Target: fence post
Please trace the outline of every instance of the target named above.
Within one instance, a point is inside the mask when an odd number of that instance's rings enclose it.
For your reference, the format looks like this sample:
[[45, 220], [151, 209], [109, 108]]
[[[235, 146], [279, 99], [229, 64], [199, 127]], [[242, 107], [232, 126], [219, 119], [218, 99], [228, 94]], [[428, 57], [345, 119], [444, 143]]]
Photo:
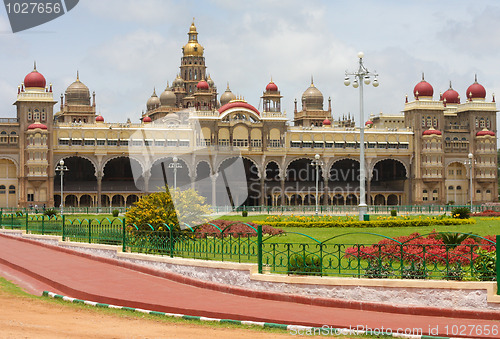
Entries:
[[93, 219], [88, 219], [88, 242], [90, 245], [91, 241], [91, 224]]
[[25, 229], [27, 234], [28, 232], [28, 221], [29, 223], [28, 217], [28, 213], [25, 213]]
[[[170, 257], [173, 258], [174, 246], [173, 240], [172, 227], [169, 227], [170, 246]], [[172, 226], [171, 224], [170, 226]]]
[[11, 213], [11, 229], [14, 229], [14, 213], [15, 212]]
[[258, 273], [261, 274], [263, 273], [262, 256], [263, 256], [262, 241], [262, 226], [260, 223], [258, 226], [257, 232], [258, 252]]
[[123, 218], [122, 221], [122, 252], [125, 252], [126, 250], [126, 227], [125, 218]]
[[62, 220], [62, 241], [65, 241], [66, 232], [65, 231], [65, 216], [63, 213]]
[[500, 295], [500, 253], [500, 235], [496, 235], [496, 269], [497, 291], [497, 295]]
[[42, 235], [44, 235], [44, 216], [42, 216], [42, 226], [41, 227], [42, 231]]

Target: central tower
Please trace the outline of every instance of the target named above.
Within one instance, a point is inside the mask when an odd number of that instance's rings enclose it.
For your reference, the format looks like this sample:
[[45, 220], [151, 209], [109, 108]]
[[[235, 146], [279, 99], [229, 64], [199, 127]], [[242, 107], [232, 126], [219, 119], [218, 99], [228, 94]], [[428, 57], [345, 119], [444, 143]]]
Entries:
[[189, 39], [187, 44], [182, 48], [183, 52], [183, 55], [180, 68], [181, 72], [180, 76], [184, 81], [184, 85], [187, 96], [192, 96], [196, 90], [196, 86], [201, 80], [206, 79], [206, 71], [205, 60], [203, 55], [204, 49], [198, 41], [198, 33], [193, 19], [193, 22], [190, 27], [188, 34]]

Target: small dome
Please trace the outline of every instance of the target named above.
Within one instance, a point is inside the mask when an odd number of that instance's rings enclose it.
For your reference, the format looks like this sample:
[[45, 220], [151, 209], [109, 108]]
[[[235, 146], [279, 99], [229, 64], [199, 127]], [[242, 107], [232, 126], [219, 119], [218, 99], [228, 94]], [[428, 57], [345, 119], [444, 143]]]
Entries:
[[431, 97], [432, 99], [433, 93], [433, 86], [424, 80], [424, 75], [422, 75], [422, 79], [414, 88], [414, 92], [413, 90], [414, 96], [415, 98], [424, 97]]
[[179, 87], [183, 87], [184, 85], [184, 80], [179, 76], [181, 75], [177, 75], [176, 79], [173, 81], [172, 85], [174, 88]]
[[76, 80], [72, 84], [68, 86], [65, 93], [66, 99], [67, 104], [79, 105], [85, 105], [90, 106], [90, 92], [87, 86], [80, 81], [78, 71]]
[[311, 80], [311, 84], [309, 88], [303, 93], [302, 98], [302, 105], [306, 104], [306, 109], [309, 110], [323, 110], [323, 103], [324, 99], [322, 93], [315, 87], [313, 82]]
[[202, 81], [198, 82], [197, 87], [198, 90], [209, 90], [209, 84], [204, 80], [200, 80]]
[[160, 100], [161, 106], [171, 107], [175, 107], [176, 105], [176, 100], [177, 102], [176, 96], [167, 85], [167, 87], [164, 92], [160, 95]]
[[221, 105], [223, 106], [230, 102], [232, 100], [236, 99], [236, 95], [233, 94], [230, 89], [228, 83], [226, 91], [221, 95], [220, 100]]
[[476, 133], [476, 136], [495, 136], [495, 133], [492, 131], [487, 130], [489, 129], [484, 128], [484, 129]]
[[104, 118], [100, 115], [98, 115], [95, 119], [96, 122], [104, 122]]
[[149, 111], [155, 109], [161, 105], [160, 99], [157, 96], [155, 90], [151, 96], [147, 101], [147, 110]]
[[34, 68], [35, 69], [24, 78], [24, 84], [25, 88], [45, 88], [46, 86], [46, 80], [44, 76], [36, 70], [36, 64], [35, 62]]
[[278, 86], [271, 80], [269, 84], [266, 87], [266, 91], [277, 92], [278, 90]]
[[207, 81], [208, 85], [209, 83], [210, 88], [213, 88], [215, 84], [213, 80], [211, 78], [209, 74]]
[[442, 135], [442, 132], [431, 127], [431, 128], [423, 132], [423, 135]]
[[323, 121], [323, 126], [329, 126], [331, 125], [331, 121], [327, 118]]
[[477, 81], [477, 75], [475, 78], [475, 82], [471, 85], [468, 88], [466, 94], [468, 99], [485, 99], [486, 95], [486, 91], [484, 87], [480, 84]]
[[40, 129], [47, 130], [47, 126], [41, 123], [37, 122], [32, 124], [31, 123], [28, 127], [28, 130]]
[[366, 120], [365, 126], [370, 126], [374, 124], [373, 121], [369, 120], [367, 122]]
[[450, 86], [448, 90], [443, 93], [442, 98], [443, 101], [446, 100], [446, 103], [449, 104], [460, 104], [460, 98], [459, 93], [452, 88], [451, 82], [450, 81]]
[[143, 123], [151, 123], [152, 121], [152, 119], [148, 116], [147, 116], [142, 119]]

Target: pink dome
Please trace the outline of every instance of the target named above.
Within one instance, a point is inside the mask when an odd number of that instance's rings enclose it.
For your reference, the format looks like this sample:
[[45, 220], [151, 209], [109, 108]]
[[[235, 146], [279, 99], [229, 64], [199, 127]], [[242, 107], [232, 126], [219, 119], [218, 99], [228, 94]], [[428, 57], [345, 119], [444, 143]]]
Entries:
[[482, 130], [476, 133], [476, 136], [495, 136], [495, 133], [492, 131], [490, 131], [485, 128], [485, 129]]
[[323, 121], [323, 125], [325, 126], [329, 126], [331, 125], [331, 121], [327, 118]]
[[442, 135], [442, 132], [433, 128], [430, 128], [430, 129], [423, 132], [423, 135]]
[[484, 87], [480, 84], [477, 81], [477, 75], [475, 78], [475, 82], [471, 85], [468, 88], [466, 94], [468, 99], [484, 99], [486, 96], [486, 91]]
[[29, 73], [24, 79], [24, 84], [25, 88], [35, 88], [33, 87], [40, 88], [45, 88], [46, 86], [46, 80], [44, 76], [36, 70], [36, 65], [34, 69], [31, 73]]
[[369, 120], [364, 124], [367, 125], [373, 125], [373, 121]]
[[95, 120], [97, 122], [104, 122], [104, 118], [100, 115], [98, 115]]
[[432, 85], [425, 81], [423, 76], [422, 75], [422, 80], [414, 87], [414, 91], [413, 91], [415, 98], [422, 97], [432, 97], [433, 95], [433, 89]]
[[207, 90], [209, 89], [209, 85], [205, 80], [201, 80], [197, 85], [197, 89], [200, 90]]
[[149, 116], [147, 116], [143, 118], [143, 122], [145, 123], [149, 123], [153, 121], [152, 120]]
[[28, 126], [28, 130], [33, 130], [38, 128], [40, 129], [47, 130], [47, 126], [41, 123], [34, 123]]
[[274, 92], [278, 91], [278, 87], [271, 79], [271, 81], [266, 87], [266, 91], [270, 91]]
[[452, 88], [450, 82], [450, 88], [446, 91], [443, 93], [442, 98], [443, 101], [446, 100], [446, 103], [449, 104], [460, 104], [460, 98], [459, 93]]
[[245, 108], [251, 110], [258, 115], [260, 115], [260, 112], [253, 106], [245, 102], [239, 101], [233, 101], [224, 105], [218, 109], [219, 114], [221, 114], [227, 110], [233, 108]]

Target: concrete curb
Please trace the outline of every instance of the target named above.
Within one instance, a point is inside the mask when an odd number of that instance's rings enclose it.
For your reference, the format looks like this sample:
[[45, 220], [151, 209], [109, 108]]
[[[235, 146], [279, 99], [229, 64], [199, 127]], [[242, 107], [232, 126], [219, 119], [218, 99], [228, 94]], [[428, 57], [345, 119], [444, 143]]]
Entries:
[[311, 333], [326, 335], [382, 335], [388, 337], [418, 339], [454, 339], [449, 337], [441, 337], [422, 335], [413, 335], [394, 333], [377, 333], [348, 328], [315, 327], [296, 325], [291, 325], [263, 322], [237, 320], [212, 318], [199, 316], [194, 316], [172, 313], [159, 312], [145, 309], [121, 306], [114, 305], [73, 298], [47, 291], [43, 291], [42, 296], [78, 304], [82, 304], [102, 308], [118, 309], [147, 314], [151, 315], [173, 317], [188, 320], [192, 320], [204, 322], [215, 322], [242, 325], [247, 325], [265, 328], [270, 328], [279, 329], [290, 332], [293, 335]]

